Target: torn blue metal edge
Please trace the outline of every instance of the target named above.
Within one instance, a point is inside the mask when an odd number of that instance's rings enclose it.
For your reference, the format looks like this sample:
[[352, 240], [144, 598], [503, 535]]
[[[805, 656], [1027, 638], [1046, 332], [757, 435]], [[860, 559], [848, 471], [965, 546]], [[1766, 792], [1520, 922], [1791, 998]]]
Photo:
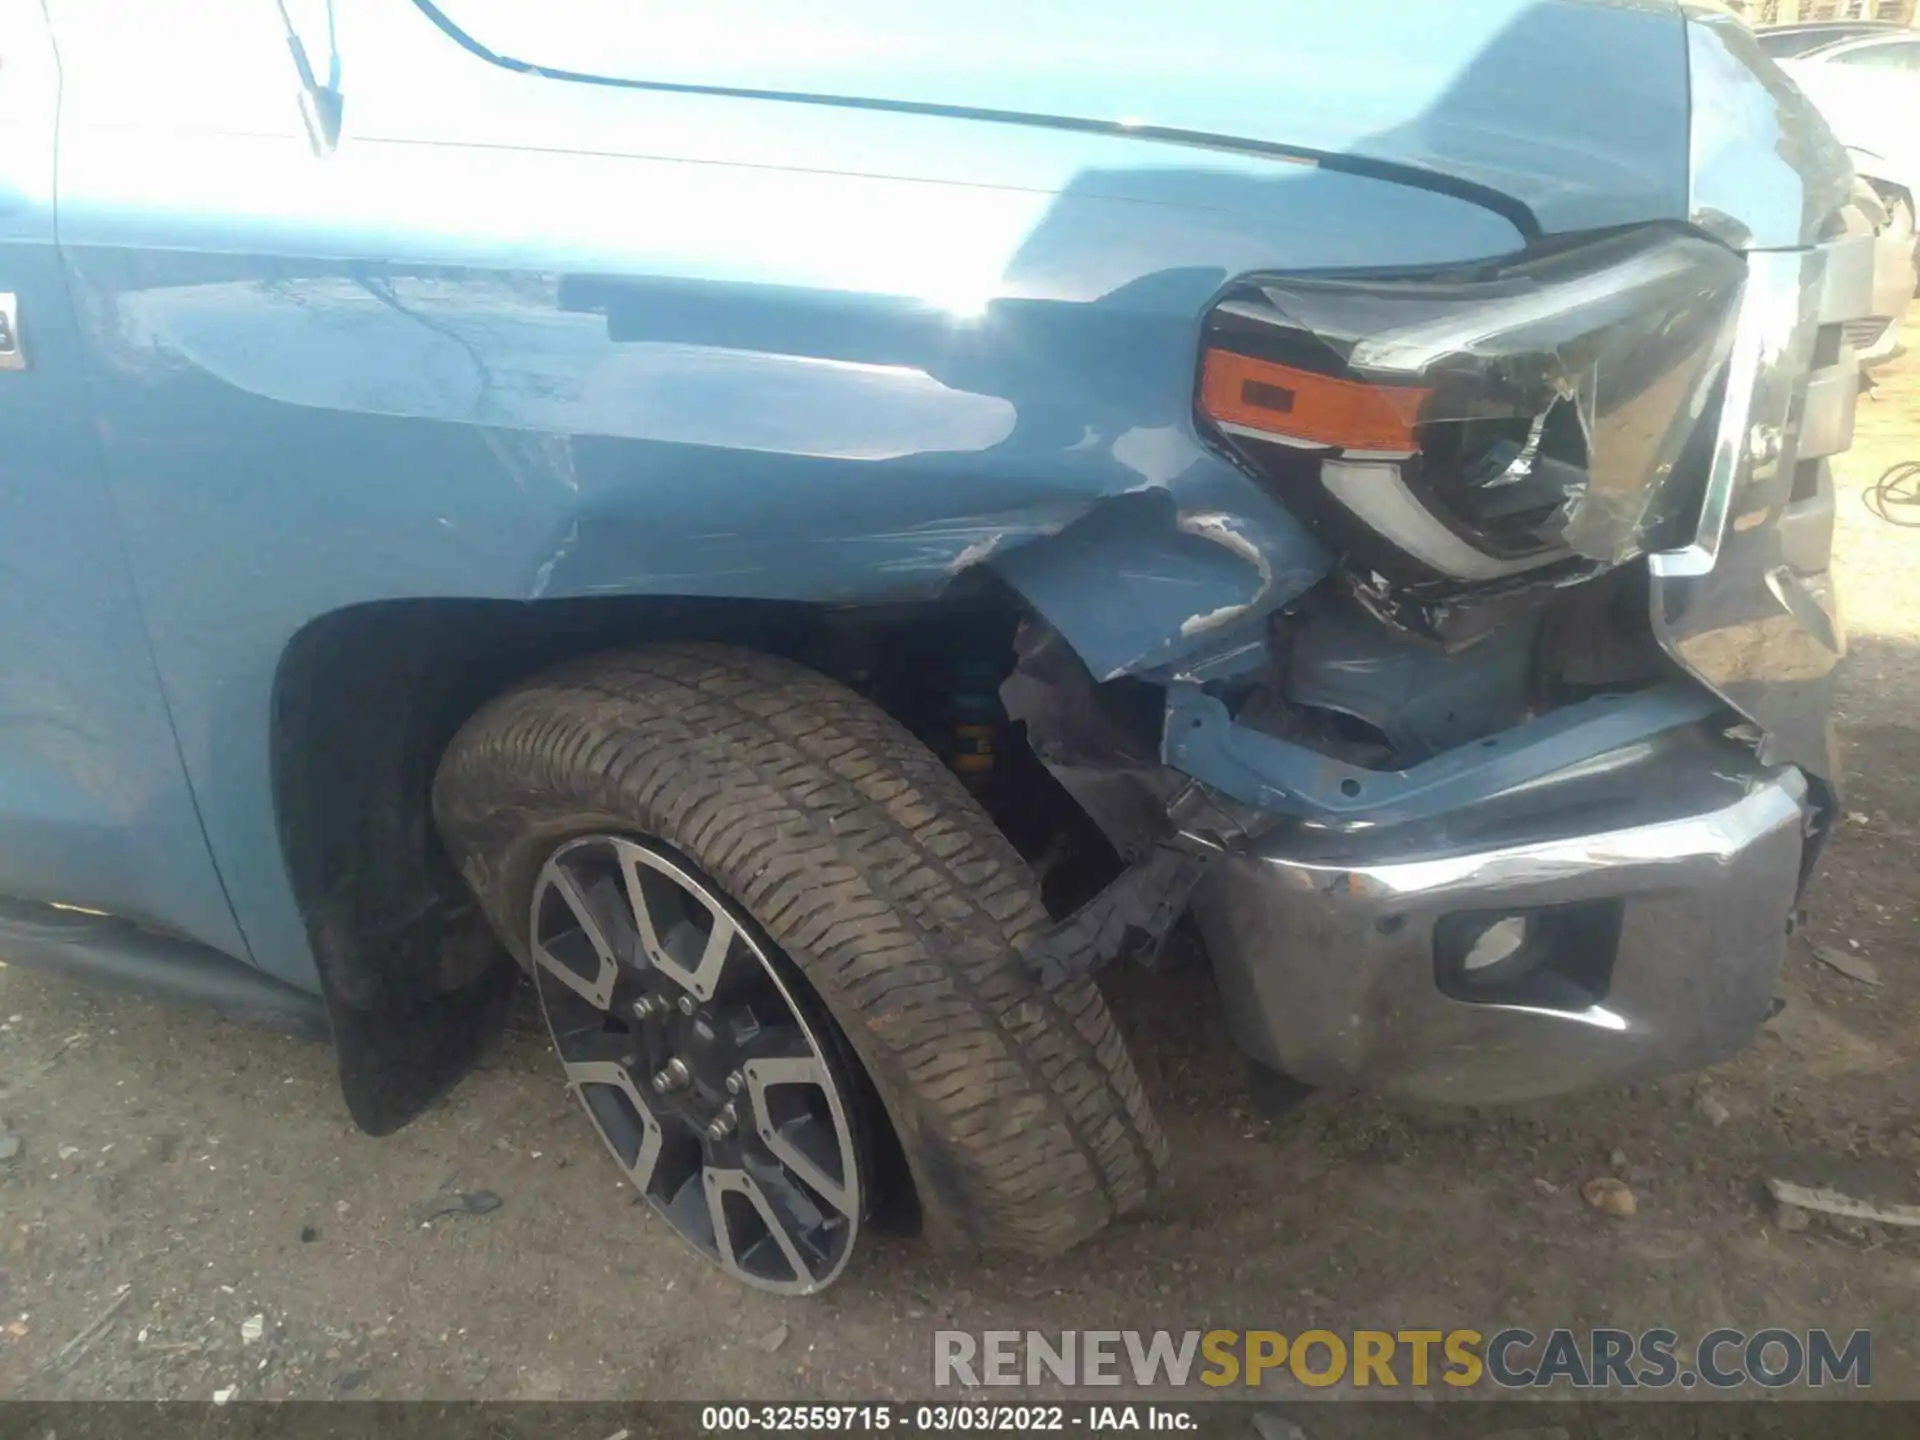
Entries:
[[1724, 708], [1716, 698], [1691, 687], [1663, 686], [1634, 694], [1602, 696], [1557, 710], [1500, 734], [1453, 749], [1403, 771], [1378, 771], [1355, 766], [1235, 723], [1224, 703], [1192, 683], [1169, 684], [1161, 753], [1165, 763], [1241, 802], [1312, 819], [1395, 823], [1423, 819], [1546, 776], [1670, 729], [1704, 720]]
[[989, 563], [1062, 634], [1098, 681], [1134, 675], [1158, 680], [1180, 674], [1211, 679], [1261, 661], [1257, 645], [1266, 618], [1325, 577], [1332, 565], [1327, 550], [1263, 493], [1232, 475], [1233, 492], [1216, 505], [1195, 485], [1176, 495], [1160, 488], [1114, 497], [1047, 541], [1009, 551]]

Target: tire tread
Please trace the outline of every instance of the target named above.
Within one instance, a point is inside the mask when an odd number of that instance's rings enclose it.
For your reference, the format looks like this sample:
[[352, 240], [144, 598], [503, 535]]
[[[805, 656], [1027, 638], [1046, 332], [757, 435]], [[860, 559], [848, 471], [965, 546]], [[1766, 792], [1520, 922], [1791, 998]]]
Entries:
[[434, 787], [440, 831], [493, 923], [524, 961], [532, 875], [564, 833], [625, 822], [680, 848], [709, 870], [801, 968], [848, 1036], [879, 1090], [911, 1168], [934, 1237], [1035, 1254], [1056, 1253], [1146, 1202], [1167, 1151], [1121, 1037], [1091, 980], [1041, 991], [1019, 953], [1049, 922], [1030, 872], [955, 776], [893, 718], [832, 680], [786, 660], [729, 646], [687, 645], [601, 655], [570, 663], [482, 707], [449, 746]]

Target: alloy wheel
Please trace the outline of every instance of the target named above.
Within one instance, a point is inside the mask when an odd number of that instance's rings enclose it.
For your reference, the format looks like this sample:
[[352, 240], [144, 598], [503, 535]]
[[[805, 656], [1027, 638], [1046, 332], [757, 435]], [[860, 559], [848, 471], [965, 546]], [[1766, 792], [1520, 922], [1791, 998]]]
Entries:
[[864, 1204], [859, 1099], [829, 1020], [770, 939], [689, 860], [657, 842], [597, 834], [560, 846], [540, 871], [532, 897], [531, 949], [542, 1007], [570, 1086], [629, 1181], [682, 1238], [748, 1285], [779, 1292], [807, 1294], [835, 1280], [852, 1252]]

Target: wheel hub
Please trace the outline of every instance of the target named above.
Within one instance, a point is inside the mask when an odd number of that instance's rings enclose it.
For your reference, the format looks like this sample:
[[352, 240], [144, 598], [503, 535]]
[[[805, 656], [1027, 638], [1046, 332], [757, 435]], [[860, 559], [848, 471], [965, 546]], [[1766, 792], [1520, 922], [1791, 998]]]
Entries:
[[657, 843], [595, 835], [567, 843], [550, 858], [535, 883], [530, 934], [537, 989], [569, 1083], [625, 1175], [679, 1235], [749, 1285], [793, 1294], [816, 1290], [836, 1278], [851, 1252], [863, 1211], [863, 1179], [855, 1140], [856, 1096], [817, 1005], [759, 929], [691, 863]]

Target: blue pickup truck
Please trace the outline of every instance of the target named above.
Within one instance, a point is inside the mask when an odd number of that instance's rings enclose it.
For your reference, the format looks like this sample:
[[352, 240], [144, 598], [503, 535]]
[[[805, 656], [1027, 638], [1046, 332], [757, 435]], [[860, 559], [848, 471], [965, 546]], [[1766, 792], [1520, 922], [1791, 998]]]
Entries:
[[1662, 0], [1419, 0], [1358, 21], [1321, 0], [945, 5], [456, 0], [45, 0], [0, 12], [0, 954], [327, 1030], [357, 1123], [391, 1132], [459, 1078], [530, 984], [564, 1075], [621, 1170], [678, 1234], [749, 1285], [806, 1293], [832, 1282], [876, 1224], [966, 1246], [1055, 1252], [1145, 1201], [1169, 1153], [1094, 977], [1113, 961], [1154, 963], [1191, 924], [1260, 1089], [1366, 1088], [1437, 1103], [1498, 1103], [1701, 1065], [1737, 1049], [1768, 1013], [1786, 932], [1837, 805], [1828, 694], [1844, 645], [1829, 572], [1831, 457], [1850, 443], [1858, 377], [1846, 326], [1902, 313], [1913, 257], [1819, 118], [1731, 17]]

